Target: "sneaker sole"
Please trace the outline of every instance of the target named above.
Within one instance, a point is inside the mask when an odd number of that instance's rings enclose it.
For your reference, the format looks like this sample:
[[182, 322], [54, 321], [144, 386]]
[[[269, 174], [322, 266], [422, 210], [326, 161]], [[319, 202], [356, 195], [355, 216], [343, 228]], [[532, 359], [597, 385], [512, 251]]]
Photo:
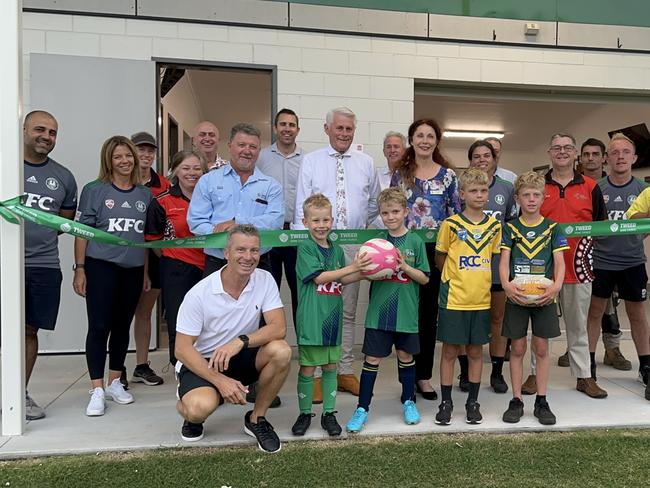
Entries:
[[541, 425], [555, 425], [556, 423], [556, 421], [547, 421], [543, 420], [536, 416], [535, 416], [538, 420]]
[[416, 425], [420, 423], [420, 419], [419, 419], [415, 421], [409, 421], [405, 420], [405, 424], [408, 425]]
[[260, 444], [253, 432], [249, 430], [245, 425], [243, 431], [248, 435], [256, 439], [258, 447], [262, 452], [269, 453], [275, 453], [280, 452], [282, 446], [281, 442], [277, 450], [273, 451], [269, 451], [264, 449]]
[[434, 419], [434, 423], [438, 425], [448, 425], [450, 424], [452, 419], [453, 419], [453, 414], [447, 422], [441, 421], [437, 420], [439, 419]]
[[96, 410], [92, 411], [86, 410], [86, 415], [90, 417], [98, 416], [102, 416], [105, 414], [105, 410]]
[[483, 421], [482, 419], [477, 421], [471, 421], [468, 419], [466, 419], [466, 423], [468, 424], [475, 425], [481, 424]]
[[132, 383], [143, 383], [148, 386], [156, 386], [161, 385], [164, 383], [164, 379], [159, 382], [154, 382], [146, 380], [145, 378], [133, 376], [131, 380]]
[[46, 415], [47, 414], [43, 413], [39, 415], [26, 415], [26, 420], [29, 421], [38, 420], [46, 417]]
[[519, 423], [523, 415], [516, 419], [507, 419], [504, 417], [502, 417], [502, 420], [503, 422], [512, 424]]
[[182, 433], [181, 436], [182, 440], [186, 442], [194, 442], [202, 440], [204, 436], [203, 432], [200, 436], [192, 437], [185, 437]]
[[124, 405], [133, 403], [134, 399], [132, 398], [129, 400], [124, 401], [119, 399], [116, 397], [107, 392], [105, 393], [105, 397], [107, 400], [111, 400], [116, 403]]

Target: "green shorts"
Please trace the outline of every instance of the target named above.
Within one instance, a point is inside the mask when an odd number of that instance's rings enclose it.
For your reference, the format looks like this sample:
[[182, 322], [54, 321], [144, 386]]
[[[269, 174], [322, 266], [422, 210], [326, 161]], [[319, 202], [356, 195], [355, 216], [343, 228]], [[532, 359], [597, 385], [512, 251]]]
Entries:
[[299, 364], [302, 366], [320, 366], [330, 364], [335, 364], [339, 362], [341, 357], [341, 346], [307, 346], [299, 345]]
[[532, 324], [532, 331], [534, 336], [541, 338], [548, 339], [560, 336], [560, 332], [559, 321], [557, 313], [557, 307], [555, 303], [543, 306], [532, 307], [519, 305], [506, 301], [505, 312], [502, 335], [511, 339], [519, 339], [527, 336], [528, 326], [529, 320]]
[[441, 343], [460, 345], [481, 345], [489, 343], [491, 339], [490, 314], [490, 310], [452, 310], [440, 307], [439, 309], [437, 338]]

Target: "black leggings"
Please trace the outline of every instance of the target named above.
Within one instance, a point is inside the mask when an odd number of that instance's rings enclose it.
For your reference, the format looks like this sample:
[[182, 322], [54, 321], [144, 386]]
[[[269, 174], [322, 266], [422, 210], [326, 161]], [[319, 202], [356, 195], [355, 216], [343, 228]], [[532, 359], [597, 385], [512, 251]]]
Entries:
[[85, 263], [86, 283], [86, 304], [88, 319], [88, 330], [86, 340], [86, 359], [91, 380], [104, 379], [107, 342], [109, 357], [109, 370], [116, 371], [122, 370], [127, 352], [130, 336], [130, 326], [142, 291], [144, 274], [144, 266], [129, 268], [125, 268], [107, 261], [86, 257]]
[[426, 247], [427, 251], [427, 257], [430, 268], [430, 278], [428, 283], [424, 286], [420, 286], [419, 299], [419, 331], [420, 353], [415, 355], [416, 369], [416, 380], [430, 380], [432, 375], [436, 338], [437, 334], [438, 302], [441, 274], [435, 266], [435, 243], [427, 243]]
[[175, 349], [176, 327], [178, 311], [186, 293], [197, 283], [202, 279], [203, 274], [203, 270], [193, 265], [187, 263], [183, 261], [163, 256], [160, 260], [161, 295], [163, 301], [168, 332], [169, 344], [169, 357], [172, 365], [176, 365]]

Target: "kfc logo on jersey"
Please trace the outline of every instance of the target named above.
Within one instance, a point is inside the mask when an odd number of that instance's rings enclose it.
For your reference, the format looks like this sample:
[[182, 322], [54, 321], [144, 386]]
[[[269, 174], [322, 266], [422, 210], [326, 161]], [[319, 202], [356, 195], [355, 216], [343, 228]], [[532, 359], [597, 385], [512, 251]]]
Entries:
[[402, 270], [400, 270], [396, 273], [393, 273], [393, 274], [387, 281], [395, 282], [403, 284], [407, 284], [411, 282], [411, 278]]
[[322, 295], [333, 295], [340, 296], [342, 292], [342, 287], [341, 283], [337, 282], [329, 282], [327, 283], [319, 284], [316, 290], [317, 294]]
[[495, 211], [491, 210], [484, 209], [483, 211], [485, 215], [490, 216], [498, 220], [502, 220], [500, 218], [502, 214], [502, 212], [498, 210]]
[[38, 194], [30, 193], [26, 193], [24, 200], [24, 205], [31, 208], [37, 208], [45, 211], [49, 211], [53, 210], [51, 205], [54, 201], [53, 197], [43, 196]]
[[104, 201], [105, 205], [109, 210], [113, 208], [114, 206], [114, 200], [112, 199], [108, 199]]
[[139, 233], [143, 233], [144, 224], [144, 220], [139, 220], [128, 218], [110, 218], [109, 223], [108, 232], [127, 232], [132, 229]]

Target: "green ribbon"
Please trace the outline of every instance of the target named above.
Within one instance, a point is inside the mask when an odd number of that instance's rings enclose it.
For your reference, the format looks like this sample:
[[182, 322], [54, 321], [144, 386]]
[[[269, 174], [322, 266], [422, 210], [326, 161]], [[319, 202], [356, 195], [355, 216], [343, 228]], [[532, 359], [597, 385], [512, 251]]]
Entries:
[[[30, 222], [78, 237], [108, 244], [134, 247], [151, 248], [225, 248], [227, 233], [223, 232], [214, 234], [169, 240], [162, 240], [140, 243], [122, 239], [104, 231], [40, 210], [27, 207], [22, 204], [19, 196], [0, 203], [0, 216], [9, 222], [19, 224], [18, 217]], [[602, 221], [559, 224], [567, 237], [599, 236], [632, 235], [650, 233], [650, 219], [636, 219], [632, 220]], [[262, 247], [284, 247], [295, 246], [301, 241], [309, 237], [307, 230], [267, 230], [260, 231]], [[333, 230], [328, 237], [339, 244], [362, 244], [368, 240], [379, 236], [386, 231], [379, 229]], [[435, 242], [437, 231], [429, 229], [419, 229], [413, 231], [426, 242]]]

